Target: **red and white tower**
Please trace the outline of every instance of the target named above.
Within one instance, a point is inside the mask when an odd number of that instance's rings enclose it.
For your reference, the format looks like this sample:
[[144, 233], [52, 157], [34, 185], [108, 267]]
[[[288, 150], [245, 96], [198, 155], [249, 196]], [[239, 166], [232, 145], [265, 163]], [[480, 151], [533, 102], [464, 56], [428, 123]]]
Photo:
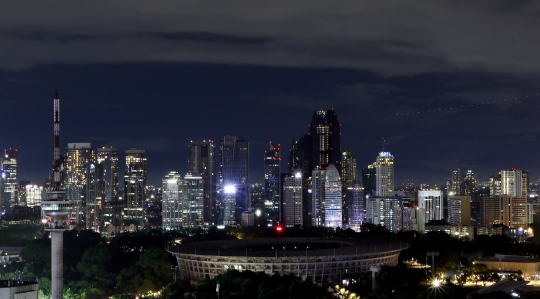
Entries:
[[41, 204], [43, 216], [44, 230], [51, 233], [51, 263], [52, 299], [63, 299], [63, 233], [70, 228], [66, 223], [69, 214], [74, 204], [66, 198], [66, 192], [63, 187], [61, 181], [60, 135], [60, 102], [57, 89], [56, 91], [54, 101], [54, 152], [53, 175], [53, 180], [51, 188], [48, 193], [46, 199], [43, 199]]

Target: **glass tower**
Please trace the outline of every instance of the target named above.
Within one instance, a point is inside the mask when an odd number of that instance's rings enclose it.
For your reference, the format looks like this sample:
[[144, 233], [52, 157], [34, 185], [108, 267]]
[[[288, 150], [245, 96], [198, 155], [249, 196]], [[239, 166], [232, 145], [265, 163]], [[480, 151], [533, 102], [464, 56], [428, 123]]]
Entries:
[[[232, 196], [234, 195], [235, 200], [234, 215], [234, 219], [227, 219], [228, 223], [232, 224], [231, 220], [240, 224], [242, 212], [246, 211], [249, 206], [249, 163], [249, 141], [240, 139], [235, 136], [226, 135], [220, 144], [220, 187], [222, 190], [222, 194], [227, 194], [228, 211], [230, 212]], [[235, 189], [233, 194], [232, 188]], [[230, 218], [230, 213], [228, 217]]]
[[182, 183], [182, 179], [178, 172], [172, 171], [167, 174], [163, 180], [162, 187], [162, 228], [165, 230], [172, 230], [179, 229], [182, 225], [182, 203], [180, 199], [180, 195]]
[[145, 222], [145, 210], [146, 190], [147, 168], [147, 160], [145, 150], [136, 148], [132, 148], [125, 151], [126, 155], [126, 166], [124, 176], [124, 198], [125, 202], [124, 213], [124, 221], [126, 225], [144, 226]]
[[266, 209], [265, 214], [268, 220], [277, 221], [281, 221], [280, 212], [280, 192], [281, 188], [280, 183], [280, 164], [281, 160], [280, 153], [280, 144], [275, 145], [274, 143], [270, 142], [270, 150], [265, 151], [264, 158], [265, 197], [265, 205]]
[[189, 148], [188, 166], [187, 171], [191, 173], [198, 173], [202, 178], [204, 183], [203, 190], [203, 217], [205, 225], [210, 226], [216, 224], [216, 172], [215, 149], [215, 145], [213, 140], [204, 140], [200, 141], [190, 141]]

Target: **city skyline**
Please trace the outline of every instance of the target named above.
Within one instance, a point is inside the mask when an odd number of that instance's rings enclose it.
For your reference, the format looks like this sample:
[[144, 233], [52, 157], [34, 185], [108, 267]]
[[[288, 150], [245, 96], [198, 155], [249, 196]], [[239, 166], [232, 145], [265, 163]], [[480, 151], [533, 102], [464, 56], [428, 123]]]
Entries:
[[[536, 29], [540, 22], [534, 15], [540, 8], [536, 3], [494, 1], [487, 3], [432, 3], [428, 1], [376, 3], [314, 4], [302, 1], [284, 6], [284, 2], [218, 4], [210, 8], [200, 3], [182, 4], [170, 2], [150, 6], [142, 1], [115, 5], [100, 1], [90, 4], [60, 4], [36, 2], [32, 7], [11, 1], [2, 12], [0, 35], [4, 42], [0, 52], [0, 108], [5, 126], [0, 141], [0, 148], [18, 148], [18, 178], [41, 185], [49, 173], [53, 158], [49, 150], [49, 118], [54, 89], [58, 87], [62, 104], [62, 151], [71, 143], [91, 143], [93, 149], [111, 145], [121, 153], [131, 148], [140, 148], [146, 151], [148, 159], [148, 184], [159, 186], [166, 174], [174, 170], [186, 175], [189, 140], [221, 140], [226, 134], [250, 141], [250, 183], [264, 183], [263, 157], [270, 141], [281, 144], [282, 170], [287, 169], [285, 162], [293, 140], [306, 134], [313, 111], [334, 109], [342, 125], [341, 149], [355, 153], [358, 171], [370, 164], [383, 147], [395, 157], [395, 184], [411, 179], [418, 183], [434, 183], [442, 185], [454, 169], [472, 170], [481, 181], [503, 169], [518, 168], [529, 170], [533, 179], [540, 173], [535, 150], [539, 147], [537, 105], [540, 98]], [[122, 177], [124, 156], [119, 156]]]

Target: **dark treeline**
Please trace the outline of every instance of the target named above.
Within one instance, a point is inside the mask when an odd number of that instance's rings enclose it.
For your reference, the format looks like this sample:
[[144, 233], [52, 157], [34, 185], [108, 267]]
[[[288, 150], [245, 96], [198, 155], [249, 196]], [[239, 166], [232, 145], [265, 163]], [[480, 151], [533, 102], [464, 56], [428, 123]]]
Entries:
[[[463, 279], [456, 284], [449, 283], [445, 285], [445, 292], [455, 298], [462, 298], [466, 292], [461, 286], [469, 274], [478, 273], [487, 270], [472, 264], [475, 259], [497, 253], [533, 256], [540, 255], [539, 238], [532, 238], [520, 243], [505, 236], [478, 236], [472, 241], [454, 238], [443, 232], [432, 232], [424, 234], [413, 232], [403, 232], [393, 233], [380, 226], [364, 224], [360, 232], [339, 229], [335, 230], [321, 227], [289, 228], [279, 232], [272, 228], [227, 228], [222, 230], [212, 227], [206, 231], [198, 230], [165, 233], [157, 229], [119, 234], [111, 239], [105, 239], [97, 233], [85, 230], [67, 231], [64, 235], [64, 277], [65, 297], [70, 298], [129, 298], [136, 295], [162, 291], [159, 296], [157, 292], [154, 298], [215, 298], [217, 281], [221, 286], [221, 298], [326, 298], [326, 291], [309, 281], [303, 282], [294, 277], [269, 277], [261, 273], [229, 271], [215, 278], [192, 285], [187, 282], [174, 282], [173, 270], [177, 260], [166, 251], [168, 245], [179, 239], [185, 242], [241, 238], [241, 239], [270, 237], [281, 238], [304, 237], [341, 238], [361, 238], [395, 240], [409, 244], [409, 249], [401, 251], [399, 267], [386, 267], [377, 275], [378, 295], [374, 297], [371, 293], [371, 274], [367, 273], [356, 278], [348, 290], [364, 297], [373, 298], [428, 298], [432, 292], [424, 283], [431, 273], [426, 277], [424, 270], [405, 268], [405, 262], [414, 260], [421, 264], [426, 262], [426, 252], [437, 251], [441, 254], [435, 261], [437, 272], [457, 271], [464, 274]], [[20, 255], [23, 262], [12, 264], [0, 270], [3, 279], [14, 277], [19, 270], [25, 279], [39, 279], [41, 297], [46, 298], [50, 295], [51, 255], [49, 234], [45, 233], [26, 245]], [[24, 238], [30, 239], [31, 234], [20, 234]], [[495, 279], [486, 273], [485, 280]], [[3, 234], [12, 235], [9, 230], [4, 229]], [[444, 298], [445, 294], [440, 294], [437, 298]], [[297, 289], [303, 291], [295, 293]]]

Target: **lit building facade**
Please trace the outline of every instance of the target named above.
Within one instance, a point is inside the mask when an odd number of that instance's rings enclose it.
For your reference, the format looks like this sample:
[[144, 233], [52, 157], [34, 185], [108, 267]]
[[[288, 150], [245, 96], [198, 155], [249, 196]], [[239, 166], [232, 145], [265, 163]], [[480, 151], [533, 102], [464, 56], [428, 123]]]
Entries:
[[426, 210], [426, 222], [429, 222], [431, 220], [442, 220], [444, 216], [442, 192], [439, 190], [418, 190], [418, 207]]
[[145, 222], [145, 208], [146, 192], [147, 170], [147, 159], [145, 150], [136, 148], [132, 148], [125, 151], [126, 157], [126, 166], [124, 174], [124, 199], [125, 203], [124, 212], [124, 221], [126, 225], [144, 226]]
[[3, 199], [2, 205], [4, 206], [4, 210], [8, 210], [12, 207], [17, 206], [18, 193], [17, 195], [18, 185], [18, 161], [17, 157], [18, 153], [17, 149], [8, 148], [10, 149], [4, 149], [4, 154], [1, 160], [1, 177], [0, 179], [2, 184], [0, 185], [2, 194], [1, 195]]
[[294, 170], [292, 175], [284, 177], [283, 188], [283, 204], [284, 224], [288, 227], [299, 226], [303, 225], [303, 192], [302, 188], [303, 176], [301, 170]]
[[[96, 198], [94, 206], [94, 221], [96, 226], [103, 230], [104, 227], [110, 225], [121, 226], [121, 221], [117, 220], [123, 213], [118, 214], [118, 207], [122, 205], [119, 201], [119, 173], [118, 154], [117, 149], [110, 146], [104, 146], [96, 150]], [[105, 207], [108, 207], [107, 211], [105, 211]]]
[[197, 173], [202, 177], [204, 182], [203, 191], [203, 216], [205, 225], [210, 226], [215, 224], [217, 215], [216, 204], [216, 170], [215, 145], [213, 140], [207, 140], [195, 141], [191, 140], [189, 146], [189, 154], [187, 171], [193, 173]]
[[356, 157], [352, 151], [343, 151], [341, 158], [341, 168], [342, 190], [342, 194], [343, 198], [342, 202], [343, 210], [343, 223], [349, 223], [349, 207], [348, 205], [349, 201], [347, 198], [348, 194], [347, 190], [352, 187], [354, 182], [357, 181], [357, 168]]
[[512, 228], [517, 228], [526, 226], [528, 222], [528, 211], [527, 198], [522, 196], [516, 197], [508, 195], [502, 195], [497, 197], [487, 197], [483, 199], [483, 212], [484, 226], [491, 226], [495, 224], [502, 224]]
[[346, 195], [347, 204], [348, 208], [348, 228], [349, 228], [355, 231], [360, 231], [361, 226], [364, 221], [364, 213], [363, 188], [359, 181], [353, 181], [351, 186], [347, 188]]
[[381, 225], [385, 227], [389, 230], [393, 230], [395, 225], [394, 226], [395, 216], [395, 209], [403, 205], [403, 201], [398, 197], [394, 196], [382, 197], [369, 197], [366, 201], [366, 220], [370, 223], [377, 225]]
[[[240, 139], [235, 136], [226, 135], [220, 144], [220, 188], [223, 190], [221, 194], [225, 196], [222, 199], [222, 206], [225, 205], [225, 198], [230, 207], [222, 207], [226, 209], [230, 209], [231, 197], [234, 193], [235, 199], [234, 218], [235, 223], [240, 223], [242, 212], [247, 210], [249, 206], [249, 152], [249, 141]], [[233, 224], [229, 218], [228, 223]], [[233, 186], [235, 191], [231, 193]], [[227, 192], [224, 191], [227, 187]]]
[[276, 221], [282, 220], [281, 217], [280, 205], [281, 201], [280, 196], [281, 191], [280, 168], [281, 157], [280, 156], [280, 144], [275, 144], [270, 141], [270, 149], [264, 153], [264, 172], [265, 188], [264, 186], [265, 194], [264, 196], [266, 209], [265, 214], [267, 220]]
[[501, 195], [509, 195], [514, 197], [518, 196], [522, 196], [523, 192], [522, 185], [522, 173], [521, 169], [511, 169], [507, 170], [501, 170], [499, 174], [500, 174], [501, 178]]
[[471, 197], [466, 195], [450, 195], [448, 198], [448, 222], [450, 225], [461, 226], [471, 226]]
[[165, 177], [162, 181], [162, 227], [165, 231], [179, 229], [182, 227], [182, 210], [183, 212], [182, 204], [180, 197], [181, 188], [183, 184], [181, 177], [178, 172], [174, 171], [170, 171]]
[[384, 197], [391, 196], [395, 196], [394, 187], [394, 158], [390, 152], [380, 152], [377, 158], [375, 163], [376, 177], [376, 189], [375, 195]]
[[182, 208], [182, 225], [189, 228], [200, 227], [204, 226], [203, 210], [204, 206], [204, 179], [197, 173], [187, 173], [184, 177], [181, 194]]
[[65, 153], [64, 168], [64, 185], [68, 196], [74, 203], [73, 209], [69, 219], [74, 221], [80, 226], [87, 228], [87, 218], [88, 214], [87, 207], [92, 207], [96, 200], [95, 161], [95, 150], [92, 149], [90, 143], [69, 143]]

